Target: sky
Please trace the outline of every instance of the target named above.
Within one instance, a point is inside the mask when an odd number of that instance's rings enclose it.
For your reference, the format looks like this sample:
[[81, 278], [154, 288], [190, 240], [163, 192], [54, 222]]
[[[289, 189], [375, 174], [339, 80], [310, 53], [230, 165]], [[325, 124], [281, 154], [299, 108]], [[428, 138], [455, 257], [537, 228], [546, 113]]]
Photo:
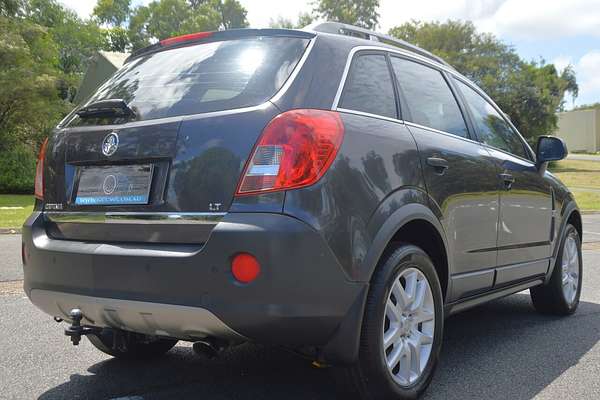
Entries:
[[[380, 0], [378, 31], [386, 32], [392, 27], [413, 19], [425, 21], [455, 19], [472, 21], [480, 31], [492, 33], [505, 42], [513, 46], [521, 57], [527, 60], [544, 60], [549, 63], [554, 63], [560, 70], [570, 64], [574, 66], [580, 90], [579, 96], [574, 103], [568, 98], [568, 108], [577, 105], [600, 102], [600, 0], [411, 0], [407, 1], [395, 0]], [[268, 27], [270, 21], [282, 17], [295, 20], [300, 12], [310, 12], [312, 8], [308, 0], [239, 0], [248, 11], [247, 19], [252, 27]], [[97, 0], [58, 0], [75, 11], [83, 18], [89, 17]], [[133, 0], [134, 5], [146, 4], [151, 0]]]

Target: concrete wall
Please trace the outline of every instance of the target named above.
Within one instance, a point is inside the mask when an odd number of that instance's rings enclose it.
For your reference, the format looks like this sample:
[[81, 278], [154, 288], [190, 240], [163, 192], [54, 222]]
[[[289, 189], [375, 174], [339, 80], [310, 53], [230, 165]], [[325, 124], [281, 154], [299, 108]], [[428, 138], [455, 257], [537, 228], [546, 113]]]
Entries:
[[555, 134], [565, 140], [569, 151], [577, 151], [596, 152], [600, 151], [600, 109], [594, 110], [587, 110], [563, 112], [558, 114], [558, 129]]

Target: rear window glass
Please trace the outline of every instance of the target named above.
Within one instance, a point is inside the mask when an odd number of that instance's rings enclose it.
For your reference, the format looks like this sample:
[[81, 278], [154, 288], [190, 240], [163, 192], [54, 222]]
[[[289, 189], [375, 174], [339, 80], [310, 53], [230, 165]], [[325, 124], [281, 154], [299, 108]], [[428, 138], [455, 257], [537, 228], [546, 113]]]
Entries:
[[[85, 104], [108, 99], [124, 99], [136, 113], [136, 121], [224, 110], [258, 105], [270, 99], [283, 85], [297, 64], [308, 44], [308, 39], [285, 37], [256, 37], [234, 40], [213, 42], [169, 50], [143, 56], [130, 61], [97, 90]], [[113, 119], [85, 118], [74, 117], [70, 125], [82, 125], [126, 122]]]

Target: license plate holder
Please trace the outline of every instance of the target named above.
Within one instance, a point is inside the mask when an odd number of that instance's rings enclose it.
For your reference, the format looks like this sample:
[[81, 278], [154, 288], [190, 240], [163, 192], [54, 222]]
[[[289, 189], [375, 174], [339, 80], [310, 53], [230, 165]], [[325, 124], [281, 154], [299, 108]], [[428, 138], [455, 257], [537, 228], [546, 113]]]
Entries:
[[132, 165], [92, 166], [84, 166], [78, 167], [78, 183], [74, 201], [75, 205], [80, 206], [125, 205], [141, 205], [148, 204], [150, 200], [150, 192], [154, 168], [154, 164], [137, 164]]

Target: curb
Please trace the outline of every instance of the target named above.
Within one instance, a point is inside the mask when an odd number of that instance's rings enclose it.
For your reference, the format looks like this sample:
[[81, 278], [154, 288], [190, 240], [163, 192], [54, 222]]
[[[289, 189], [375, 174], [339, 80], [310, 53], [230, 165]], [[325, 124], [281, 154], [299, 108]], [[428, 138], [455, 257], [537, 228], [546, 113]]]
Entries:
[[0, 235], [7, 234], [21, 234], [21, 228], [0, 228]]
[[580, 211], [582, 215], [600, 215], [600, 211], [588, 210], [582, 210]]

